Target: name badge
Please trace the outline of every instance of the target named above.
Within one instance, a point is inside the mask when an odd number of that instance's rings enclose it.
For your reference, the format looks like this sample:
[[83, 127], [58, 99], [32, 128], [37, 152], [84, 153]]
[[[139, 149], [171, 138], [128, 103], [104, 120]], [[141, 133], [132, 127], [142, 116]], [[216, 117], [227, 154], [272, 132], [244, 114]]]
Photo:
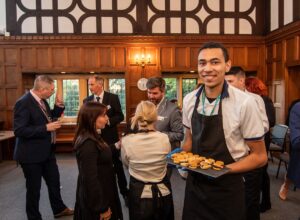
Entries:
[[160, 121], [164, 121], [165, 118], [162, 116], [158, 116], [158, 120]]

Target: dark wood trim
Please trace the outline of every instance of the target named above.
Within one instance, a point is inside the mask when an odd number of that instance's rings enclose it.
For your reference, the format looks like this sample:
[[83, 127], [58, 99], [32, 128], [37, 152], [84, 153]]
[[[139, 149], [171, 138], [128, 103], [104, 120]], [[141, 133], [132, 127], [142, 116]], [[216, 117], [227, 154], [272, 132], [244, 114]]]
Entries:
[[[219, 26], [220, 30], [220, 34], [221, 34], [223, 35], [225, 31], [224, 22], [224, 18], [223, 16], [219, 18], [220, 20], [220, 28]], [[225, 5], [224, 0], [220, 0], [220, 14], [225, 14]]]
[[[37, 33], [40, 34], [42, 33], [42, 23], [41, 14], [39, 13], [37, 13], [36, 18], [37, 27], [36, 25], [37, 31]], [[36, 3], [36, 9], [37, 11], [41, 11], [41, 0], [37, 0]]]
[[10, 15], [11, 16], [6, 16], [6, 28], [8, 32], [10, 32], [11, 35], [15, 35], [15, 31], [17, 30], [16, 17], [16, 0], [6, 0], [6, 15]]
[[[152, 1], [144, 0], [133, 0], [129, 6], [125, 9], [117, 10], [118, 0], [112, 0], [112, 9], [106, 10], [101, 8], [101, 1], [96, 1], [96, 7], [92, 10], [85, 7], [81, 0], [72, 0], [70, 6], [65, 9], [58, 9], [58, 0], [53, 0], [53, 9], [42, 9], [42, 0], [36, 0], [36, 10], [32, 10], [27, 8], [23, 5], [21, 0], [6, 0], [7, 4], [7, 26], [11, 35], [17, 36], [18, 35], [27, 36], [34, 35], [66, 35], [63, 33], [59, 33], [58, 17], [63, 16], [71, 21], [74, 31], [68, 35], [90, 35], [86, 33], [82, 33], [82, 24], [87, 17], [96, 17], [96, 34], [101, 36], [106, 35], [122, 35], [122, 33], [118, 33], [118, 18], [126, 18], [131, 23], [133, 30], [132, 35], [167, 35], [171, 34], [171, 18], [177, 18], [181, 19], [181, 31], [180, 35], [186, 34], [186, 19], [191, 17], [197, 24], [199, 29], [199, 33], [191, 34], [192, 35], [206, 34], [206, 26], [211, 19], [218, 18], [220, 21], [220, 34], [224, 34], [224, 23], [226, 18], [231, 18], [235, 20], [235, 34], [239, 33], [238, 19], [246, 19], [252, 27], [252, 35], [262, 35], [264, 26], [259, 22], [264, 13], [263, 6], [265, 1], [257, 0], [253, 0], [249, 10], [240, 13], [238, 6], [234, 12], [224, 12], [225, 0], [220, 0], [220, 11], [213, 11], [208, 6], [207, 1], [199, 1], [195, 9], [188, 11], [185, 9], [187, 4], [185, 0], [181, 0], [181, 11], [171, 10], [171, 0], [165, 0], [165, 10], [159, 10], [153, 5]], [[37, 33], [32, 34], [22, 33], [22, 24], [29, 17], [36, 17], [37, 27]], [[114, 21], [112, 22], [113, 28], [112, 33], [102, 33], [101, 17], [110, 17]], [[165, 33], [158, 34], [152, 33], [152, 26], [155, 21], [161, 18], [165, 19]], [[53, 20], [53, 33], [42, 33], [43, 26], [42, 17], [51, 17]], [[84, 13], [78, 20], [70, 13], [75, 7], [79, 7]], [[210, 15], [202, 21], [197, 15], [202, 10], [202, 6]], [[15, 10], [18, 6], [24, 13], [17, 19]], [[256, 23], [248, 16], [256, 9]], [[136, 19], [128, 13], [135, 8], [136, 10]], [[154, 14], [148, 21], [148, 9], [152, 10]], [[238, 0], [236, 0], [235, 5], [239, 5]]]
[[[59, 15], [55, 14], [53, 16], [53, 34], [56, 35], [58, 34], [58, 16]], [[53, 0], [53, 8], [56, 12], [58, 9], [58, 0]]]
[[267, 44], [270, 44], [274, 41], [282, 40], [283, 39], [291, 36], [300, 33], [300, 21], [296, 21], [281, 28], [271, 32], [271, 33], [267, 35], [265, 39]]
[[279, 9], [278, 13], [279, 17], [278, 15], [278, 21], [279, 27], [277, 28], [280, 28], [284, 26], [284, 0], [279, 0], [278, 11]]
[[[254, 29], [255, 27], [255, 34], [260, 35], [264, 35], [264, 36], [269, 32], [270, 28], [270, 0], [260, 1], [262, 0], [255, 0], [256, 12], [256, 23]], [[257, 22], [258, 21], [260, 22]]]
[[300, 66], [300, 60], [296, 60], [298, 61], [294, 61], [286, 62], [286, 67], [289, 67], [287, 68], [293, 67]]
[[146, 1], [148, 0], [139, 0], [138, 2], [137, 0], [136, 7], [137, 19], [136, 23], [138, 23], [134, 26], [136, 26], [136, 31], [135, 29], [134, 34], [140, 33], [142, 34], [146, 34], [147, 32], [147, 24], [148, 16], [147, 3]]
[[298, 0], [293, 0], [293, 20], [296, 21], [300, 20], [300, 12], [299, 14], [300, 10], [300, 1]]
[[186, 45], [190, 43], [194, 43], [198, 44], [209, 41], [216, 41], [221, 42], [225, 44], [233, 44], [242, 46], [245, 44], [257, 44], [259, 41], [262, 45], [265, 39], [263, 36], [241, 35], [237, 36], [231, 35], [203, 35], [205, 36], [195, 35], [187, 36], [183, 35], [161, 36], [134, 36], [132, 35], [106, 36], [88, 35], [90, 36], [74, 35], [70, 35], [50, 36], [40, 35], [36, 36], [32, 35], [30, 36], [9, 36], [11, 37], [0, 36], [0, 45], [6, 47], [10, 47], [13, 45], [19, 45], [26, 46], [30, 47], [37, 44], [47, 46], [51, 45], [62, 46], [74, 46], [74, 44], [86, 45], [91, 46], [99, 45], [104, 46], [110, 45], [110, 47], [118, 45], [119, 46], [130, 45], [147, 44], [164, 45], [168, 44], [172, 45], [176, 44], [177, 45]]

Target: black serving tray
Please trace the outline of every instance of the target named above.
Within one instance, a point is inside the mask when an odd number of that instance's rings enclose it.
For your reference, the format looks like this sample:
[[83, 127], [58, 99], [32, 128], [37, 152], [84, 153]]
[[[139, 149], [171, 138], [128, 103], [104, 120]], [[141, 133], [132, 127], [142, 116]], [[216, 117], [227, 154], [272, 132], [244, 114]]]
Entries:
[[170, 164], [174, 165], [178, 167], [181, 167], [187, 170], [203, 174], [204, 175], [214, 178], [217, 178], [229, 172], [231, 170], [225, 166], [223, 169], [219, 170], [215, 170], [211, 168], [205, 170], [200, 168], [192, 169], [187, 167], [183, 167], [178, 164], [174, 163], [171, 158], [167, 158], [167, 163]]

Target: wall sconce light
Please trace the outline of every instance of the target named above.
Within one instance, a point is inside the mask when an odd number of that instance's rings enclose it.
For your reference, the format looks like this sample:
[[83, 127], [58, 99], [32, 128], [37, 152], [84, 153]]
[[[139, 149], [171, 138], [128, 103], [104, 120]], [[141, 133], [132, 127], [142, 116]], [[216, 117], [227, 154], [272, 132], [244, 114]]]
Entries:
[[144, 54], [139, 55], [141, 54], [136, 54], [134, 59], [135, 63], [129, 65], [134, 66], [141, 66], [143, 68], [146, 66], [153, 66], [156, 64], [151, 63], [151, 56], [149, 53], [146, 57]]

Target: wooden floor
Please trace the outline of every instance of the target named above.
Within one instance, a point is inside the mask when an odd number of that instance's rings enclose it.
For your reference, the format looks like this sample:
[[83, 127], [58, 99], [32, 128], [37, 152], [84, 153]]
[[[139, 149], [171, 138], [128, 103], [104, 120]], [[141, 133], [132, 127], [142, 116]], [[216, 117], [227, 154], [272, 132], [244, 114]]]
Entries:
[[[16, 163], [12, 161], [5, 161], [0, 164], [0, 220], [26, 220], [25, 207], [25, 182], [21, 167], [16, 167]], [[290, 191], [287, 201], [281, 201], [278, 197], [278, 191], [281, 184], [282, 183], [285, 170], [283, 165], [278, 180], [275, 177], [277, 166], [277, 162], [275, 158], [274, 163], [270, 162], [269, 170], [271, 181], [271, 187], [272, 209], [261, 215], [261, 220], [297, 220], [300, 216], [300, 190], [295, 191]], [[68, 207], [74, 207], [77, 176], [78, 173], [75, 159], [72, 154], [60, 154], [57, 156], [61, 177], [62, 193], [63, 199]], [[183, 204], [185, 181], [181, 179], [177, 172], [173, 172], [172, 181], [174, 196], [175, 215], [177, 220], [181, 219], [181, 216]], [[53, 216], [48, 199], [47, 190], [43, 182], [41, 193], [40, 210], [44, 220], [49, 220], [53, 219]], [[121, 197], [124, 219], [128, 219], [128, 211]], [[60, 218], [62, 219], [69, 220], [73, 219], [71, 217]]]

